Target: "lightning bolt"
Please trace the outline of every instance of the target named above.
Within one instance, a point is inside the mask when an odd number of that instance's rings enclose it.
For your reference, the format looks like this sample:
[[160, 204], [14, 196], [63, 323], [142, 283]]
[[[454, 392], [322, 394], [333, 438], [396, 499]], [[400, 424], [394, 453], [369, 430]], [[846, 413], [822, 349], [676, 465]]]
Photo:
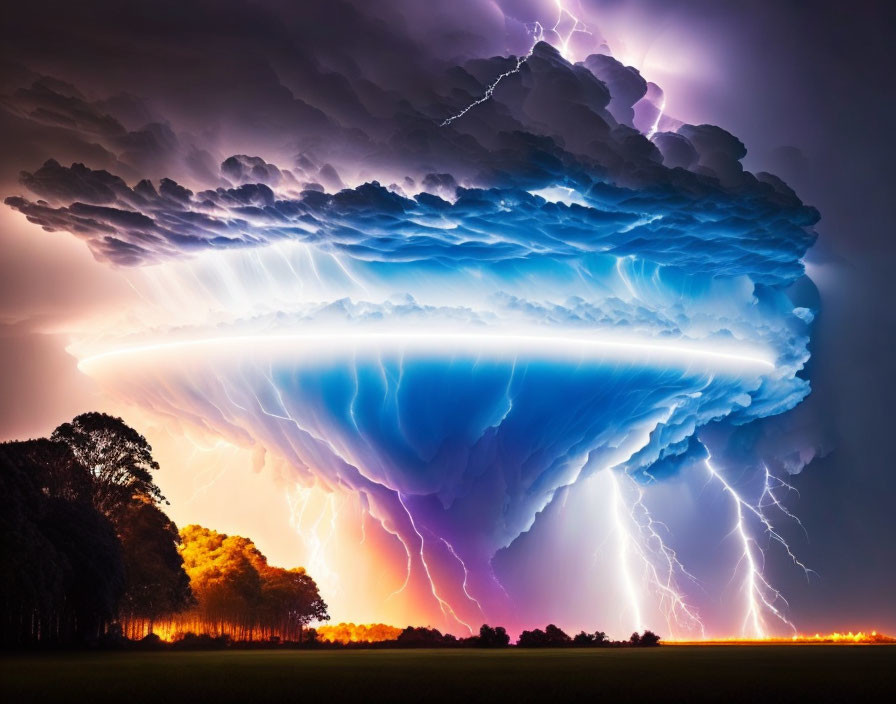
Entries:
[[413, 530], [418, 537], [420, 542], [419, 557], [430, 586], [431, 593], [439, 604], [443, 614], [452, 618], [459, 624], [466, 628], [472, 636], [473, 630], [471, 626], [459, 618], [451, 605], [438, 594], [433, 578], [424, 554], [424, 538], [422, 534], [418, 529], [412, 515], [408, 509], [400, 492], [396, 492], [399, 502], [407, 515]]
[[[296, 487], [294, 492], [287, 490], [286, 499], [290, 514], [290, 524], [309, 548], [308, 565], [315, 575], [320, 577], [320, 581], [334, 587], [338, 591], [340, 586], [338, 576], [328, 565], [326, 559], [327, 549], [337, 533], [336, 521], [338, 512], [345, 505], [345, 499], [337, 509], [335, 495], [331, 492], [327, 494], [327, 500], [322, 503], [311, 526], [305, 529], [304, 520], [311, 496], [311, 489]], [[329, 516], [329, 529], [321, 536], [321, 525], [327, 513]]]
[[632, 560], [641, 565], [648, 585], [659, 596], [659, 606], [665, 617], [670, 631], [674, 631], [676, 627], [689, 631], [698, 630], [705, 636], [704, 625], [695, 609], [687, 601], [677, 584], [680, 576], [696, 584], [697, 580], [684, 566], [673, 549], [667, 546], [657, 527], [666, 528], [663, 524], [653, 518], [644, 501], [644, 490], [629, 474], [629, 490], [635, 498], [627, 502], [616, 471], [610, 470], [612, 517], [617, 541], [619, 569], [623, 588], [635, 621], [635, 630], [643, 630], [643, 609], [631, 567]]
[[[644, 502], [644, 490], [631, 476], [627, 475], [636, 493], [636, 497], [631, 506], [630, 515], [635, 524], [639, 526], [644, 543], [639, 553], [653, 585], [660, 596], [660, 607], [666, 615], [667, 623], [672, 632], [674, 623], [689, 630], [696, 628], [700, 630], [701, 637], [705, 637], [704, 625], [695, 609], [689, 605], [679, 589], [676, 575], [680, 575], [697, 585], [699, 581], [684, 566], [673, 549], [666, 544], [657, 527], [669, 531], [666, 525], [654, 519]], [[655, 561], [659, 561], [661, 568], [657, 568]]]
[[464, 578], [462, 586], [464, 593], [468, 599], [476, 605], [481, 615], [485, 615], [482, 607], [479, 601], [470, 593], [468, 588], [469, 572], [464, 562], [457, 553], [452, 545], [448, 541], [443, 538], [440, 538], [441, 542], [445, 545], [451, 554], [460, 564], [464, 572]]
[[[544, 27], [537, 21], [526, 26], [528, 33], [534, 38], [529, 50], [525, 55], [517, 57], [515, 66], [496, 77], [487, 87], [482, 96], [471, 103], [459, 112], [445, 119], [439, 126], [445, 127], [466, 114], [475, 107], [489, 100], [500, 83], [510, 76], [518, 73], [534, 52], [535, 48], [539, 42], [544, 40]], [[557, 48], [563, 58], [569, 61], [569, 44], [573, 35], [577, 32], [591, 34], [586, 25], [576, 16], [569, 11], [560, 0], [555, 0], [557, 11], [557, 18], [554, 24], [550, 29], [559, 39], [559, 44]], [[564, 33], [560, 26], [568, 19], [572, 22], [570, 28]]]
[[662, 102], [658, 109], [658, 113], [656, 119], [646, 135], [647, 139], [651, 139], [655, 135], [658, 130], [659, 125], [661, 120], [663, 116], [666, 105], [666, 100], [664, 96]]
[[540, 23], [536, 22], [529, 28], [530, 34], [534, 37], [532, 45], [527, 53], [523, 56], [517, 57], [515, 66], [496, 77], [487, 87], [482, 96], [457, 113], [445, 119], [439, 126], [446, 127], [456, 120], [462, 117], [472, 109], [477, 106], [489, 100], [500, 83], [506, 78], [519, 72], [524, 64], [532, 55], [537, 45], [543, 38], [543, 28]]
[[[572, 61], [569, 52], [569, 44], [573, 35], [577, 33], [591, 34], [584, 22], [567, 9], [561, 0], [555, 0], [555, 4], [558, 13], [556, 22], [550, 29], [560, 38], [560, 46], [557, 48], [565, 60]], [[561, 25], [567, 17], [571, 21], [571, 25], [565, 36], [561, 32]]]
[[791, 486], [770, 473], [766, 466], [762, 493], [756, 505], [746, 501], [707, 459], [705, 463], [711, 481], [718, 481], [730, 498], [735, 510], [735, 519], [731, 534], [736, 535], [741, 547], [741, 555], [732, 577], [742, 565], [746, 565], [746, 574], [742, 587], [746, 598], [745, 612], [742, 628], [745, 635], [749, 634], [756, 638], [763, 639], [769, 636], [765, 621], [769, 614], [796, 633], [797, 629], [782, 610], [790, 605], [784, 596], [767, 579], [763, 573], [765, 554], [749, 530], [748, 520], [751, 516], [757, 520], [768, 537], [782, 546], [793, 563], [802, 569], [807, 579], [812, 571], [797, 558], [787, 542], [775, 529], [762, 510], [768, 501], [802, 525], [791, 512], [784, 508], [775, 493], [775, 489]]
[[610, 469], [609, 474], [611, 479], [612, 493], [612, 518], [614, 523], [617, 539], [619, 570], [622, 586], [628, 600], [634, 620], [634, 627], [636, 631], [642, 631], [642, 611], [639, 597], [635, 590], [634, 583], [630, 568], [631, 538], [630, 532], [624, 522], [622, 517], [624, 505], [620, 486], [614, 472]]

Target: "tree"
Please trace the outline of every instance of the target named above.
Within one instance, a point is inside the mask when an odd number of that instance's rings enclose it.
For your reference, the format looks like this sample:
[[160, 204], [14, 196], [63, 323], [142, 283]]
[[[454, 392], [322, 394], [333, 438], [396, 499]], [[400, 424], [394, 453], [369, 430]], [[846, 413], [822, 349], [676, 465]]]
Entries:
[[133, 499], [138, 498], [155, 504], [165, 501], [160, 489], [153, 481], [152, 472], [160, 467], [151, 455], [151, 447], [145, 438], [119, 418], [96, 412], [80, 414], [70, 422], [60, 425], [53, 433], [50, 439], [65, 443], [71, 450], [75, 459], [92, 474], [93, 505], [117, 525], [121, 516]]
[[554, 624], [549, 624], [544, 631], [547, 645], [551, 647], [557, 647], [569, 645], [572, 640], [568, 634], [567, 634]]
[[231, 536], [191, 524], [181, 530], [182, 543], [180, 549], [197, 603], [194, 625], [240, 638], [280, 636], [285, 639], [302, 639], [304, 628], [313, 621], [328, 620], [327, 606], [321, 598], [316, 584], [303, 568], [285, 569], [271, 566], [251, 540], [238, 536]]
[[121, 615], [129, 620], [148, 620], [150, 633], [155, 621], [186, 609], [195, 603], [190, 587], [190, 580], [184, 569], [183, 560], [177, 548], [180, 543], [180, 536], [176, 526], [156, 505], [144, 500], [130, 502], [121, 517], [119, 536], [121, 542], [125, 568], [126, 587], [121, 606]]
[[160, 467], [152, 456], [151, 447], [144, 437], [119, 418], [96, 412], [78, 415], [69, 423], [62, 424], [52, 434], [53, 441], [67, 446], [74, 459], [86, 469], [90, 482], [90, 496], [94, 507], [113, 523], [120, 541], [125, 563], [126, 587], [120, 613], [132, 626], [138, 621], [148, 621], [150, 631], [155, 620], [181, 610], [192, 603], [189, 581], [177, 548], [180, 538], [176, 527], [157, 505], [165, 500], [151, 473]]
[[61, 602], [55, 607], [58, 629], [54, 637], [41, 640], [55, 640], [62, 643], [82, 643], [97, 640], [116, 615], [118, 603], [124, 588], [124, 573], [120, 546], [110, 522], [87, 502], [71, 502], [52, 497], [39, 525], [54, 547], [61, 580]]
[[633, 632], [629, 639], [629, 643], [633, 646], [639, 646], [641, 638], [637, 632]]
[[661, 637], [649, 630], [645, 630], [641, 636], [639, 644], [642, 647], [654, 647], [659, 645]]
[[435, 647], [452, 646], [457, 644], [456, 638], [450, 634], [443, 634], [438, 630], [434, 628], [418, 627], [412, 627], [408, 626], [400, 633], [396, 639], [396, 643], [404, 647], [422, 648]]
[[479, 636], [476, 642], [477, 647], [493, 648], [508, 647], [510, 639], [504, 627], [498, 627], [492, 628], [486, 624], [483, 624], [480, 629]]
[[547, 643], [545, 632], [540, 629], [535, 629], [531, 631], [524, 630], [520, 635], [517, 644], [520, 647], [546, 647]]
[[72, 643], [97, 638], [114, 614], [123, 586], [123, 566], [119, 547], [112, 525], [91, 504], [90, 475], [65, 444], [42, 439], [0, 444], [0, 571], [0, 640], [6, 645], [22, 645], [32, 643]]
[[262, 578], [260, 624], [272, 630], [279, 630], [287, 640], [297, 633], [298, 639], [302, 640], [303, 629], [311, 622], [329, 620], [326, 603], [322, 600], [316, 584], [303, 568], [284, 569], [265, 565], [260, 573]]
[[572, 643], [574, 646], [581, 647], [586, 647], [590, 646], [594, 644], [594, 635], [581, 631], [573, 638]]

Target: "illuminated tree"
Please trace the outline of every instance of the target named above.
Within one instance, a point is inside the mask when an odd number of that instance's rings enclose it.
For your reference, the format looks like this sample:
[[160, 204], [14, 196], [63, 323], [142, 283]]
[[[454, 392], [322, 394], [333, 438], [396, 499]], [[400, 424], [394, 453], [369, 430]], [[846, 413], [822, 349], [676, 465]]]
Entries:
[[310, 622], [328, 620], [327, 607], [321, 598], [314, 580], [302, 568], [286, 569], [270, 566], [251, 540], [238, 536], [229, 536], [194, 524], [182, 529], [180, 550], [197, 602], [193, 626], [242, 639], [276, 636], [288, 640], [302, 640], [304, 629]]

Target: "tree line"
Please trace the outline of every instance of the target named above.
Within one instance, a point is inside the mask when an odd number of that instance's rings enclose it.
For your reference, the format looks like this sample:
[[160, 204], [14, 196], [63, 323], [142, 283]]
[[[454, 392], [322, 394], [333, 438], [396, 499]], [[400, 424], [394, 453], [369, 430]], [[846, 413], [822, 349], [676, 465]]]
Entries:
[[[0, 647], [99, 645], [119, 646], [139, 642], [144, 647], [162, 647], [162, 640], [175, 641], [174, 647], [225, 647], [233, 642], [277, 645], [290, 643], [312, 647], [387, 647], [410, 648], [451, 647], [505, 648], [511, 645], [505, 628], [483, 625], [478, 634], [463, 639], [427, 627], [398, 628], [382, 624], [322, 626], [319, 633], [308, 625], [330, 619], [315, 581], [301, 568], [287, 569], [271, 566], [251, 540], [192, 525], [179, 530], [161, 508], [168, 503], [152, 476], [158, 465], [145, 438], [119, 418], [100, 413], [85, 413], [58, 427], [49, 438], [0, 443]], [[625, 641], [610, 641], [602, 631], [570, 636], [552, 623], [543, 629], [522, 632], [515, 646], [528, 648], [658, 646], [660, 637], [648, 630]]]
[[151, 475], [159, 467], [145, 438], [119, 418], [100, 413], [85, 413], [55, 429], [49, 438], [0, 444], [0, 625], [0, 646], [10, 647], [79, 645], [122, 636], [138, 638], [158, 630], [181, 629], [235, 638], [276, 637], [301, 640], [303, 630], [311, 621], [329, 618], [314, 580], [301, 568], [288, 570], [271, 566], [250, 540], [190, 525], [181, 532], [161, 508], [168, 503]]
[[[570, 636], [554, 624], [550, 624], [543, 629], [523, 630], [514, 646], [526, 648], [599, 647], [651, 647], [659, 645], [661, 638], [650, 630], [646, 630], [641, 634], [634, 632], [628, 640], [611, 641], [602, 630], [591, 634], [583, 631], [574, 636]], [[459, 647], [502, 648], [511, 647], [509, 635], [504, 627], [493, 627], [483, 623], [477, 635], [463, 638], [458, 638], [451, 634], [443, 634], [435, 628], [415, 627], [405, 628], [393, 641], [384, 641], [380, 645], [385, 646], [425, 648], [434, 647]]]

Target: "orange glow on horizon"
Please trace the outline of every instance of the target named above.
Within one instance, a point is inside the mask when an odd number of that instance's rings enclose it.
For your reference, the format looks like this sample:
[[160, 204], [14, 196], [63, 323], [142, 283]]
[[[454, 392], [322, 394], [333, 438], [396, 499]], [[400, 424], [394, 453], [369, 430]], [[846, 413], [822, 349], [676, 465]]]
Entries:
[[896, 644], [896, 638], [879, 633], [874, 629], [870, 633], [862, 631], [855, 632], [849, 631], [845, 633], [837, 632], [826, 634], [817, 633], [813, 635], [800, 634], [787, 637], [745, 638], [718, 638], [702, 640], [663, 640], [662, 644], [673, 645], [736, 645], [813, 644]]
[[316, 629], [319, 640], [328, 642], [337, 642], [342, 644], [353, 643], [374, 643], [395, 640], [404, 629], [380, 623], [366, 624], [341, 623], [334, 625], [321, 625]]

